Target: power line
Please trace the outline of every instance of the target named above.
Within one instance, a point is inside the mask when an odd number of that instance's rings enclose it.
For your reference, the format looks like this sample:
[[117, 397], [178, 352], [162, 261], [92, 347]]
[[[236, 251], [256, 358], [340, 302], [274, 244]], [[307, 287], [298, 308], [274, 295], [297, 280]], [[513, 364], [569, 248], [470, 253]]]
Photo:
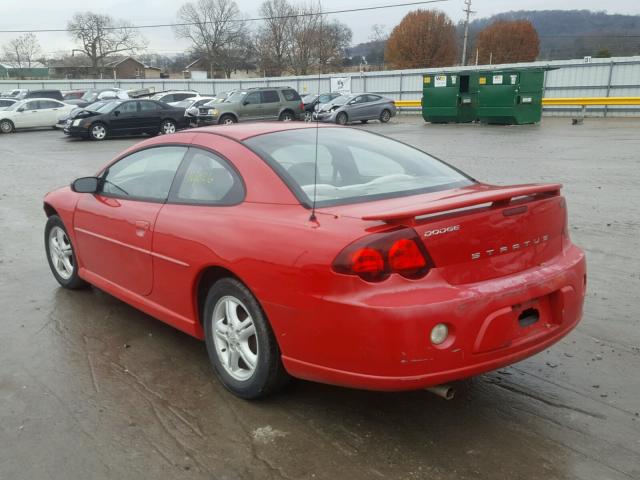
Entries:
[[[424, 1], [409, 2], [397, 4], [373, 6], [356, 8], [310, 13], [303, 13], [286, 15], [269, 17], [260, 17], [229, 20], [232, 22], [251, 22], [269, 20], [273, 20], [335, 14], [368, 11], [386, 9], [400, 7], [415, 6], [436, 3], [448, 2], [450, 0], [422, 0]], [[113, 27], [102, 27], [103, 30], [140, 29], [173, 27], [180, 26], [190, 26], [217, 23], [213, 21], [208, 21], [204, 22], [198, 22], [176, 23], [158, 24], [125, 26]], [[0, 33], [47, 33], [80, 31], [81, 29], [59, 29], [40, 29], [18, 30], [0, 30]]]
[[464, 2], [466, 6], [466, 10], [462, 10], [466, 13], [465, 27], [464, 34], [463, 46], [462, 59], [462, 65], [466, 65], [467, 61], [466, 54], [467, 56], [467, 49], [469, 29], [470, 15], [477, 12], [472, 11], [471, 8], [472, 0], [465, 0]]

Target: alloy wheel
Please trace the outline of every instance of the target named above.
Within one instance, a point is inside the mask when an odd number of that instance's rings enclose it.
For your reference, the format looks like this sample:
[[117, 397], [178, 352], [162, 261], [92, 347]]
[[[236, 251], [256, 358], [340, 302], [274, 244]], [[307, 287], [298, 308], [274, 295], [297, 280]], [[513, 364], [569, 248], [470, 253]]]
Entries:
[[226, 372], [236, 380], [245, 381], [251, 377], [255, 371], [258, 361], [258, 344], [255, 325], [247, 307], [237, 298], [233, 296], [224, 296], [219, 299], [215, 306], [212, 319], [216, 354]]
[[2, 131], [4, 133], [11, 133], [13, 129], [13, 125], [8, 121], [4, 121], [0, 123], [0, 131]]
[[73, 249], [65, 231], [61, 227], [55, 226], [49, 231], [49, 250], [52, 264], [56, 272], [62, 279], [67, 280], [73, 275], [74, 265]]
[[176, 132], [176, 125], [172, 122], [168, 121], [165, 121], [162, 126], [162, 133], [165, 134], [172, 134]]

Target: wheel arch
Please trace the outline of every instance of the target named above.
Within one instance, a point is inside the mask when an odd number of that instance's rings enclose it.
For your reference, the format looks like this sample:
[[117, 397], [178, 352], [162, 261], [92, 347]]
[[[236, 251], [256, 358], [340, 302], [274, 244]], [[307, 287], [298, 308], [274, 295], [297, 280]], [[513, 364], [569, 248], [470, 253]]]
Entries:
[[231, 112], [223, 112], [219, 117], [218, 124], [220, 124], [221, 120], [226, 116], [230, 116], [234, 118], [236, 122], [239, 122], [239, 118], [235, 113]]
[[47, 217], [47, 218], [52, 216], [54, 215], [58, 215], [58, 214], [57, 210], [49, 203], [45, 202], [43, 204], [43, 208]]

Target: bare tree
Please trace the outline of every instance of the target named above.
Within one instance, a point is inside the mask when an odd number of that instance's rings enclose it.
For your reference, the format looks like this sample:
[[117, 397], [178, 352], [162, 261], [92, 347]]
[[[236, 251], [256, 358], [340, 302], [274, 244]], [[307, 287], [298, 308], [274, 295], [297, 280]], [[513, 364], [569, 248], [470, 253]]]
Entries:
[[195, 2], [188, 2], [181, 7], [178, 12], [178, 21], [183, 24], [175, 27], [175, 32], [178, 37], [186, 39], [192, 43], [194, 51], [205, 57], [210, 64], [212, 76], [216, 67], [223, 70], [226, 76], [230, 77], [232, 71], [236, 68], [237, 60], [236, 56], [239, 52], [238, 48], [249, 43], [246, 22], [242, 20], [237, 4], [232, 0], [199, 0]]
[[102, 71], [105, 58], [120, 53], [126, 53], [133, 54], [140, 50], [146, 48], [146, 42], [142, 36], [125, 21], [115, 19], [109, 15], [86, 12], [84, 13], [76, 13], [68, 23], [67, 29], [69, 34], [79, 43], [80, 50], [89, 57], [94, 71]]
[[18, 68], [31, 68], [32, 64], [41, 53], [40, 45], [34, 33], [27, 33], [12, 40], [7, 44], [3, 46], [3, 55], [6, 61], [11, 63]]
[[389, 39], [389, 34], [385, 25], [379, 24], [374, 24], [371, 28], [371, 33], [368, 39], [372, 42], [385, 42]]
[[288, 53], [291, 46], [291, 36], [292, 32], [291, 25], [295, 20], [292, 16], [295, 10], [288, 0], [266, 0], [261, 5], [259, 10], [260, 16], [265, 18], [258, 30], [255, 37], [254, 44], [260, 67], [267, 76], [280, 76], [287, 67]]
[[352, 37], [352, 30], [346, 25], [336, 20], [329, 22], [324, 18], [318, 25], [318, 30], [316, 46], [316, 53], [319, 69], [321, 73], [325, 73], [330, 70], [334, 70], [340, 67], [345, 57], [345, 50], [350, 45]]
[[290, 70], [296, 75], [305, 75], [309, 73], [311, 68], [316, 60], [318, 32], [321, 20], [319, 7], [313, 4], [295, 6], [294, 13], [296, 16], [295, 22], [290, 22], [289, 27], [291, 42], [287, 57]]

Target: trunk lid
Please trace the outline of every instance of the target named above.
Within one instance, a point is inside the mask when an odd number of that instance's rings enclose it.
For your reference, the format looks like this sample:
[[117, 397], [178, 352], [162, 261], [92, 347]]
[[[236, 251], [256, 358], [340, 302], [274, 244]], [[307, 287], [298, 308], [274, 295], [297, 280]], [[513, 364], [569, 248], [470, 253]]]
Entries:
[[335, 207], [335, 213], [347, 216], [358, 216], [364, 221], [414, 227], [436, 266], [445, 279], [452, 284], [471, 283], [512, 274], [538, 266], [549, 261], [562, 251], [563, 237], [566, 233], [566, 209], [559, 184], [523, 185], [504, 187], [478, 184], [465, 188], [381, 202]]

